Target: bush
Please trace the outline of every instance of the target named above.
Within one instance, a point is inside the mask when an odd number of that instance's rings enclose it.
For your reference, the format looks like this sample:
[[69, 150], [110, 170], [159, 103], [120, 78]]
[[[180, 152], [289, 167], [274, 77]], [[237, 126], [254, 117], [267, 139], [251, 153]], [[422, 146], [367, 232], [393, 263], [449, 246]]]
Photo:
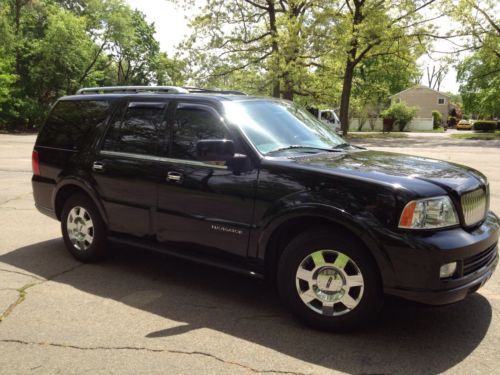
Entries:
[[449, 116], [448, 119], [448, 127], [455, 127], [457, 125], [458, 121], [458, 119], [457, 118], [453, 116]]
[[473, 126], [474, 131], [493, 132], [494, 132], [497, 127], [497, 125], [496, 121], [491, 121], [479, 120], [474, 123]]
[[402, 102], [392, 104], [388, 109], [386, 109], [382, 114], [383, 117], [392, 119], [394, 121], [394, 125], [399, 125], [399, 131], [404, 131], [405, 128], [411, 121], [415, 116], [417, 111], [417, 107], [411, 107]]
[[433, 127], [434, 129], [438, 129], [441, 125], [442, 120], [442, 116], [440, 112], [436, 110], [434, 110], [432, 111], [433, 123]]

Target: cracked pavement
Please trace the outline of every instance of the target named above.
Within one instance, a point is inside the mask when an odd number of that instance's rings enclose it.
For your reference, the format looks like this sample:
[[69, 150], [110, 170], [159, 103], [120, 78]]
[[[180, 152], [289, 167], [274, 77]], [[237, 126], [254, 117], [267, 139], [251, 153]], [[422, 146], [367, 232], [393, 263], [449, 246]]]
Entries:
[[[500, 274], [499, 270], [480, 291], [459, 304], [437, 308], [389, 299], [379, 320], [365, 331], [347, 334], [331, 334], [312, 330], [297, 324], [280, 304], [274, 291], [261, 281], [131, 248], [114, 247], [112, 258], [100, 264], [80, 264], [66, 252], [60, 234], [59, 223], [38, 213], [34, 207], [31, 191], [31, 151], [35, 137], [30, 135], [0, 135], [0, 374], [29, 373], [99, 373], [240, 374], [265, 373], [288, 374], [326, 374], [339, 372], [360, 374], [483, 373], [500, 373]], [[375, 148], [451, 160], [480, 169], [491, 180], [491, 208], [500, 214], [500, 143], [484, 143], [480, 149], [474, 141], [446, 143], [446, 138], [424, 140], [409, 138], [388, 142], [384, 140], [355, 141]]]

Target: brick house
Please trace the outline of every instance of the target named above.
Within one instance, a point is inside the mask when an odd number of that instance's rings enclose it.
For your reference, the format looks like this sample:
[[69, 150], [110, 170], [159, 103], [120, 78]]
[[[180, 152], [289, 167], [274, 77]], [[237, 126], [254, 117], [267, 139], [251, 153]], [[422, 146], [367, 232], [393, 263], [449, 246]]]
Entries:
[[441, 113], [443, 121], [447, 121], [448, 116], [451, 108], [450, 103], [450, 97], [443, 93], [424, 86], [415, 86], [402, 91], [391, 96], [391, 103], [403, 102], [408, 105], [418, 107], [416, 118], [432, 118], [432, 111], [436, 110]]

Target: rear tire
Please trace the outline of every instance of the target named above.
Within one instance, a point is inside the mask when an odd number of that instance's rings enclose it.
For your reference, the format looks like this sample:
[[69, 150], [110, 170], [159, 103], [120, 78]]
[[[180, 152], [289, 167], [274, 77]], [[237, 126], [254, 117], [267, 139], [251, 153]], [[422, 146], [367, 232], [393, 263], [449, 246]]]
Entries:
[[78, 260], [84, 262], [94, 262], [102, 259], [108, 255], [108, 248], [106, 238], [106, 226], [97, 208], [91, 199], [86, 195], [79, 193], [69, 197], [64, 204], [61, 216], [61, 227], [64, 241], [67, 249]]
[[299, 235], [288, 244], [280, 258], [277, 279], [279, 292], [283, 301], [297, 318], [308, 325], [322, 330], [335, 331], [349, 331], [364, 325], [377, 316], [383, 304], [383, 294], [378, 269], [368, 251], [352, 236], [336, 233], [324, 228], [322, 229], [309, 231]]

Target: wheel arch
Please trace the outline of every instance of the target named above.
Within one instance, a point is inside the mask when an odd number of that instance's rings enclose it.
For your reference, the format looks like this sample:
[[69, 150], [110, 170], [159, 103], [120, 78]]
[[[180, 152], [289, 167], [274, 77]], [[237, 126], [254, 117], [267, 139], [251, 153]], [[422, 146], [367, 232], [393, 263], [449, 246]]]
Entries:
[[394, 271], [391, 263], [385, 251], [378, 245], [376, 240], [370, 233], [369, 228], [365, 228], [354, 220], [351, 216], [343, 212], [330, 211], [316, 212], [306, 209], [294, 213], [274, 220], [267, 228], [261, 236], [259, 243], [259, 257], [264, 260], [266, 278], [274, 281], [279, 260], [283, 251], [287, 245], [298, 233], [306, 231], [313, 228], [327, 227], [332, 229], [332, 234], [336, 230], [351, 237], [366, 249], [374, 261], [378, 269], [383, 285], [388, 286], [394, 284]]
[[61, 215], [64, 204], [69, 197], [77, 193], [83, 193], [91, 199], [97, 208], [105, 224], [108, 225], [108, 221], [105, 209], [99, 200], [96, 193], [93, 190], [86, 182], [77, 178], [67, 178], [59, 183], [55, 190], [52, 198], [53, 202], [53, 206], [58, 220], [61, 220]]

